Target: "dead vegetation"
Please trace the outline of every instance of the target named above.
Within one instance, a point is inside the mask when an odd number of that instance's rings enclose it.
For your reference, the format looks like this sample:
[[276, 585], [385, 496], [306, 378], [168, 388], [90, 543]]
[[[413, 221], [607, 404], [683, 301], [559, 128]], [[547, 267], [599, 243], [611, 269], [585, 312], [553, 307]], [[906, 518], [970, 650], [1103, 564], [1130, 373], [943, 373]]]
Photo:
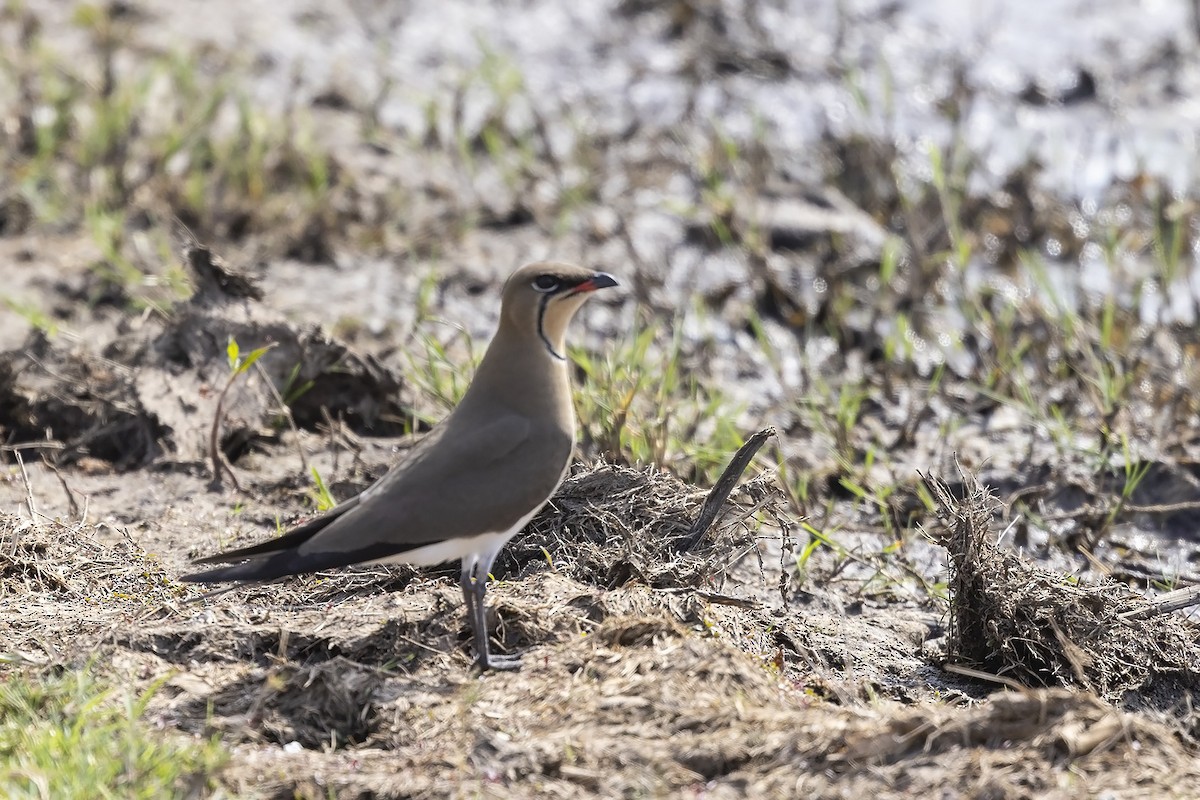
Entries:
[[[999, 692], [981, 703], [860, 699], [801, 642], [827, 623], [810, 614], [784, 619], [754, 600], [736, 604], [709, 589], [715, 576], [754, 540], [746, 510], [771, 517], [763, 481], [740, 490], [691, 564], [674, 550], [708, 494], [654, 471], [600, 465], [579, 471], [510, 555], [521, 577], [496, 586], [497, 638], [504, 649], [526, 652], [523, 671], [477, 680], [469, 675], [467, 632], [454, 579], [411, 575], [379, 592], [386, 569], [304, 579], [235, 592], [201, 605], [182, 603], [179, 588], [128, 537], [54, 523], [5, 518], [3, 585], [6, 593], [4, 627], [8, 659], [45, 668], [83, 644], [110, 669], [141, 682], [176, 667], [149, 707], [153, 718], [194, 735], [220, 732], [227, 743], [255, 747], [222, 778], [229, 789], [299, 797], [448, 795], [472, 787], [569, 797], [699, 790], [716, 797], [802, 792], [816, 797], [909, 796], [953, 783], [969, 797], [1068, 797], [1103, 787], [1118, 797], [1189, 792], [1200, 783], [1180, 716], [1155, 714], [1130, 698], [1151, 698], [1170, 675], [1182, 692], [1195, 690], [1172, 662], [1136, 663], [1190, 643], [1187, 625], [1175, 617], [1122, 621], [1121, 612], [1145, 603], [1111, 587], [1090, 589], [1020, 563], [983, 541], [993, 518], [981, 492], [957, 501], [935, 484], [951, 528], [946, 545], [972, 554], [954, 561], [950, 655], [1016, 683], [1070, 687]], [[886, 634], [869, 618], [842, 617], [840, 637]], [[604, 529], [618, 532], [602, 557], [598, 537]], [[965, 649], [980, 638], [996, 651], [989, 656]], [[937, 678], [936, 691], [955, 697], [952, 682]], [[920, 674], [935, 689], [931, 661]], [[1102, 660], [1111, 653], [1125, 671]], [[906, 644], [920, 661], [919, 642]]]
[[43, 520], [36, 523], [5, 513], [0, 514], [0, 597], [34, 604], [42, 600], [70, 603], [134, 600], [145, 603], [165, 603], [178, 596], [178, 587], [159, 564], [148, 558], [130, 538], [118, 530], [98, 530], [85, 523], [72, 524]]
[[926, 484], [938, 502], [948, 530], [938, 537], [949, 552], [951, 575], [947, 656], [952, 664], [968, 667], [1005, 684], [1034, 687], [1067, 687], [1091, 692], [1120, 707], [1157, 709], [1177, 715], [1194, 736], [1196, 720], [1190, 699], [1200, 688], [1200, 626], [1174, 613], [1157, 613], [1152, 602], [1116, 582], [1090, 583], [1031, 564], [1017, 553], [995, 546], [995, 501], [973, 476], [964, 473], [958, 497], [945, 482], [926, 476]]
[[78, 650], [77, 637], [88, 639], [117, 625], [126, 625], [174, 605], [184, 593], [158, 562], [150, 558], [125, 534], [113, 528], [99, 528], [83, 523], [70, 524], [52, 520], [31, 521], [0, 512], [0, 628], [3, 632], [0, 660], [53, 667], [87, 655], [88, 649]]
[[733, 503], [726, 502], [751, 458], [772, 430], [754, 436], [742, 450], [750, 455], [733, 458], [722, 479], [710, 491], [692, 486], [654, 467], [631, 468], [602, 463], [578, 467], [557, 493], [552, 502], [500, 556], [508, 574], [525, 575], [548, 564], [576, 580], [608, 588], [639, 582], [653, 587], [720, 588], [729, 569], [750, 553], [761, 554], [754, 541], [766, 519], [775, 539], [788, 533], [786, 499], [770, 474], [754, 478], [739, 487]]
[[[243, 743], [222, 780], [231, 791], [280, 796], [450, 796], [464, 791], [513, 792], [548, 797], [609, 797], [633, 791], [656, 793], [703, 791], [708, 797], [769, 796], [796, 791], [816, 797], [902, 797], [940, 791], [949, 782], [971, 797], [1073, 797], [1103, 788], [1116, 797], [1185, 796], [1200, 786], [1194, 760], [1171, 728], [1133, 712], [1119, 710], [1090, 693], [1057, 689], [1001, 692], [983, 704], [874, 702], [843, 705], [823, 700], [790, 669], [781, 673], [771, 659], [744, 650], [745, 640], [728, 634], [738, 622], [758, 628], [753, 612], [729, 606], [680, 605], [678, 595], [638, 583], [607, 591], [550, 571], [499, 588], [500, 612], [510, 635], [527, 617], [540, 621], [523, 671], [478, 681], [469, 675], [463, 653], [396, 662], [387, 659], [414, 648], [464, 647], [452, 580], [422, 581], [401, 590], [398, 604], [378, 595], [300, 609], [279, 602], [257, 620], [235, 619], [251, 608], [227, 597], [189, 613], [173, 603], [172, 593], [141, 587], [141, 599], [166, 604], [159, 614], [129, 616], [118, 602], [97, 603], [95, 621], [110, 629], [102, 636], [89, 635], [75, 612], [71, 629], [49, 624], [80, 601], [71, 591], [112, 597], [149, 563], [135, 547], [122, 552], [118, 564], [61, 528], [21, 526], [9, 517], [5, 534], [25, 539], [3, 576], [7, 587], [41, 588], [45, 597], [27, 613], [44, 640], [84, 635], [109, 667], [139, 682], [162, 671], [163, 656], [188, 670], [174, 670], [149, 707], [153, 720], [195, 733], [222, 732], [227, 744]], [[67, 589], [43, 575], [77, 572]], [[46, 601], [61, 602], [59, 614], [46, 614]], [[445, 627], [439, 640], [423, 618]], [[258, 655], [241, 648], [259, 636]], [[5, 616], [6, 641], [11, 641], [13, 618]], [[98, 566], [80, 570], [94, 556]]]

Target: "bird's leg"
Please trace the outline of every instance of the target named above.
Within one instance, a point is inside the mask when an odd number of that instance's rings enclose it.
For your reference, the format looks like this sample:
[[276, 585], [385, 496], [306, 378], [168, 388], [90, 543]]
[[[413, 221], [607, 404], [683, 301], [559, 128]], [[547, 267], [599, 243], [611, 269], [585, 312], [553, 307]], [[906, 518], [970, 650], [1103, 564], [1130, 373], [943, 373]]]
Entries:
[[486, 607], [484, 603], [484, 597], [486, 590], [486, 579], [476, 578], [473, 588], [473, 596], [470, 604], [476, 656], [476, 665], [482, 671], [490, 668], [489, 645], [486, 618]]
[[474, 605], [475, 597], [473, 584], [474, 580], [473, 575], [478, 559], [464, 557], [461, 564], [460, 584], [463, 594], [466, 617], [469, 623], [474, 627], [475, 619]]
[[476, 665], [482, 672], [489, 669], [504, 670], [511, 670], [520, 668], [520, 657], [515, 655], [491, 655], [486, 616], [487, 612], [485, 600], [488, 570], [487, 566], [481, 561], [476, 571], [483, 573], [476, 575], [473, 588], [475, 596], [472, 600], [471, 607], [474, 619], [473, 624], [476, 655]]

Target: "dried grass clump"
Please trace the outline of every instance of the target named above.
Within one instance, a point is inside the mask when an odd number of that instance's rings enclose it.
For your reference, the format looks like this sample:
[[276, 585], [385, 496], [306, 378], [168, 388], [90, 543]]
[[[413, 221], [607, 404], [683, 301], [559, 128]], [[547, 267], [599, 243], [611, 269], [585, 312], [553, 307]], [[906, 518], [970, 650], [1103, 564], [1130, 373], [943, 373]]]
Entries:
[[101, 535], [95, 528], [44, 520], [37, 524], [0, 511], [0, 661], [43, 665], [63, 662], [82, 652], [90, 652], [95, 636], [104, 636], [116, 626], [128, 626], [131, 620], [170, 607], [181, 592], [164, 570], [124, 533]]
[[948, 657], [955, 661], [1028, 686], [1081, 687], [1127, 707], [1172, 707], [1180, 701], [1182, 692], [1200, 690], [1200, 628], [1178, 614], [1145, 615], [1150, 602], [1116, 583], [1086, 584], [1068, 576], [1031, 565], [1016, 554], [994, 546], [991, 525], [997, 503], [973, 476], [964, 475], [964, 497], [956, 498], [944, 482], [925, 476], [925, 481], [940, 505], [939, 513], [949, 529], [942, 542], [949, 552], [951, 575]]
[[1076, 758], [1110, 749], [1118, 742], [1135, 738], [1146, 743], [1161, 740], [1164, 745], [1172, 738], [1168, 730], [1134, 714], [1117, 710], [1094, 696], [1062, 689], [1001, 693], [984, 704], [963, 709], [929, 704], [892, 712], [887, 718], [873, 720], [874, 725], [858, 725], [846, 735], [844, 749], [832, 757], [832, 762], [878, 764], [894, 763], [915, 753], [938, 754], [966, 747], [1012, 747], [1018, 743], [1034, 746], [1047, 760], [1062, 756]]
[[754, 548], [758, 513], [782, 519], [785, 500], [771, 477], [754, 478], [739, 488], [730, 501], [714, 500], [722, 506], [709, 526], [701, 519], [708, 497], [725, 488], [720, 481], [712, 493], [703, 491], [653, 467], [627, 467], [601, 462], [576, 468], [554, 498], [523, 533], [506, 548], [500, 559], [510, 574], [525, 574], [545, 568], [549, 560], [555, 569], [582, 583], [611, 588], [635, 581], [656, 587], [695, 587], [719, 584], [727, 568]]
[[[958, 792], [949, 796], [1017, 800], [1023, 798], [1194, 796], [1200, 776], [1190, 749], [1179, 741], [1170, 727], [1138, 714], [1117, 710], [1095, 696], [1061, 688], [999, 693], [986, 702], [962, 707], [928, 702], [909, 707], [885, 702], [863, 709], [845, 709], [836, 717], [822, 708], [811, 709], [796, 720], [794, 737], [765, 764], [743, 771], [753, 788], [744, 796], [945, 797], [947, 785]], [[829, 791], [833, 782], [841, 791]]]
[[336, 656], [331, 660], [311, 665], [280, 664], [267, 671], [259, 671], [233, 682], [210, 698], [200, 698], [182, 715], [194, 719], [213, 718], [234, 739], [249, 741], [268, 741], [283, 745], [295, 742], [308, 749], [335, 749], [365, 742], [377, 726], [375, 698], [384, 681], [383, 673]]
[[72, 601], [95, 602], [135, 600], [150, 603], [165, 603], [176, 597], [177, 591], [167, 573], [124, 532], [116, 533], [102, 541], [97, 537], [95, 528], [69, 525], [56, 521], [44, 521], [36, 525], [13, 515], [0, 512], [0, 600], [20, 600], [27, 603]]

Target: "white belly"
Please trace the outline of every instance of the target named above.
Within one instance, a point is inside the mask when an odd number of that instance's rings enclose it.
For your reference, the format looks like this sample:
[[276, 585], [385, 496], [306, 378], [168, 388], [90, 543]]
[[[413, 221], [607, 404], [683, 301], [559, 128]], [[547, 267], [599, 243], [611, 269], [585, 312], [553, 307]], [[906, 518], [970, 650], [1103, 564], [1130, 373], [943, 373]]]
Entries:
[[491, 561], [509, 540], [524, 528], [527, 523], [533, 518], [545, 503], [541, 503], [520, 520], [509, 530], [489, 532], [470, 537], [459, 537], [429, 544], [391, 556], [362, 563], [369, 564], [394, 564], [433, 565], [457, 559], [467, 559], [485, 562], [490, 566]]

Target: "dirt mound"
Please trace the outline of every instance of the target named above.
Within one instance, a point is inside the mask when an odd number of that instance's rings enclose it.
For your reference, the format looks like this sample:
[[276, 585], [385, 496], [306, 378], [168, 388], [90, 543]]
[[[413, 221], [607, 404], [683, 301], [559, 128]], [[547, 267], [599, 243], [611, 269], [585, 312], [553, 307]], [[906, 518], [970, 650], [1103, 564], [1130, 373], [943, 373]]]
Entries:
[[[208, 250], [193, 245], [184, 252], [198, 283], [194, 296], [164, 317], [148, 316], [109, 341], [70, 343], [35, 330], [20, 349], [0, 354], [0, 420], [6, 420], [6, 439], [15, 443], [57, 440], [51, 446], [61, 464], [87, 455], [127, 469], [158, 460], [195, 465], [212, 459], [210, 439], [219, 415], [218, 443], [223, 456], [235, 461], [254, 440], [271, 436], [283, 427], [288, 413], [298, 426], [314, 429], [328, 418], [340, 419], [355, 430], [369, 430], [380, 435], [400, 433], [405, 415], [396, 400], [401, 381], [373, 358], [359, 355], [318, 329], [301, 329], [258, 303], [262, 293], [248, 279], [228, 271]], [[269, 348], [244, 374], [234, 376], [229, 343], [235, 342], [241, 355]]]
[[765, 475], [740, 485], [731, 503], [720, 497], [720, 516], [706, 526], [700, 518], [714, 493], [700, 490], [663, 471], [648, 466], [629, 468], [600, 462], [589, 466], [580, 464], [533, 523], [501, 553], [500, 563], [509, 574], [525, 575], [545, 568], [548, 564], [579, 581], [607, 588], [638, 582], [657, 587], [718, 587], [731, 564], [755, 549], [755, 538], [764, 518], [773, 522], [777, 529], [784, 526], [785, 499], [773, 476]]
[[85, 455], [125, 468], [145, 463], [161, 455], [165, 426], [144, 407], [136, 391], [134, 372], [126, 365], [113, 361], [81, 344], [54, 341], [35, 328], [21, 349], [0, 354], [0, 418], [5, 437], [16, 444], [55, 440], [50, 446], [61, 463], [70, 463]]

